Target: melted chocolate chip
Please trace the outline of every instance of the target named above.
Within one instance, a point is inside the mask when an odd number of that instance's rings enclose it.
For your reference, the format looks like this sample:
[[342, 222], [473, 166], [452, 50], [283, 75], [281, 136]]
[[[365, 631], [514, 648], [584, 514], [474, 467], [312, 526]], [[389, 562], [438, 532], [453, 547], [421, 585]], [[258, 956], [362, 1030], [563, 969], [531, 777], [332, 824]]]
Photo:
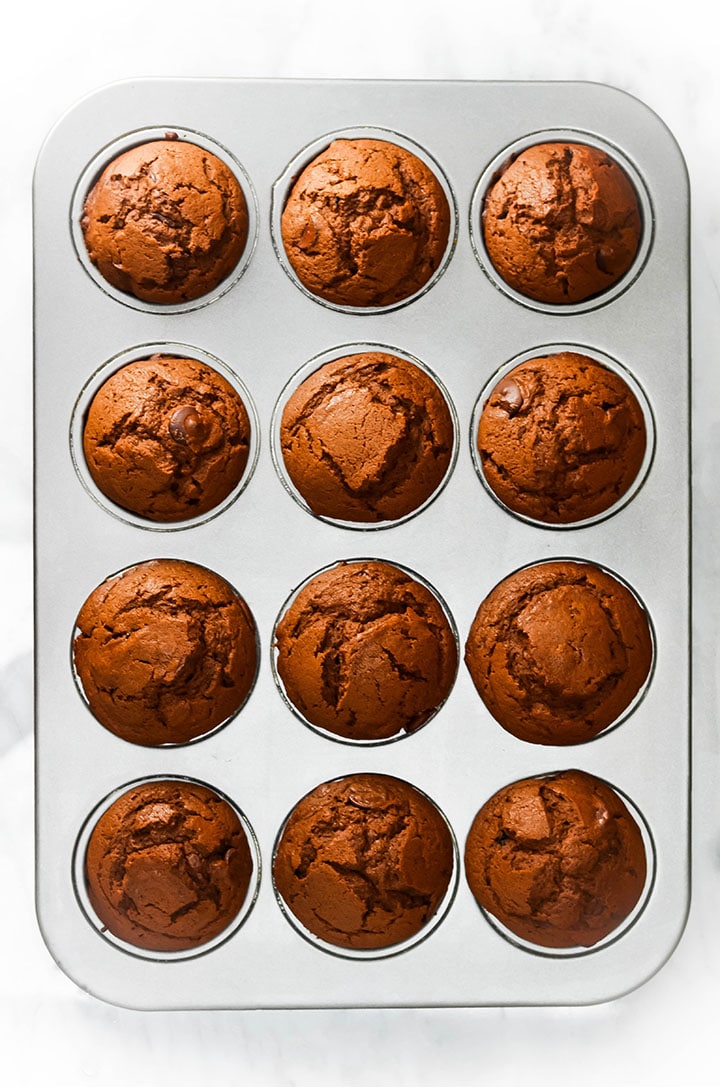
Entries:
[[523, 405], [523, 394], [516, 382], [511, 379], [507, 379], [496, 388], [495, 395], [498, 406], [507, 411], [511, 416], [517, 413]]
[[183, 444], [202, 438], [204, 429], [202, 421], [194, 407], [184, 406], [175, 411], [169, 421], [168, 427], [171, 437], [176, 441]]
[[613, 258], [613, 252], [611, 248], [604, 246], [600, 246], [596, 251], [596, 264], [599, 270], [606, 274], [611, 274], [611, 268], [609, 265]]

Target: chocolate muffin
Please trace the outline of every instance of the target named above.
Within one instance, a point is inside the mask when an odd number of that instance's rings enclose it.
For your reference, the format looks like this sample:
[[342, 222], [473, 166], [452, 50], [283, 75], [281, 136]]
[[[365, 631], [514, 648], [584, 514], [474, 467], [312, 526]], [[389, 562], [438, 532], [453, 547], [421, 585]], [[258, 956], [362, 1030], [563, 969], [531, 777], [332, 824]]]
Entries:
[[153, 951], [178, 951], [201, 946], [222, 933], [237, 915], [245, 902], [254, 868], [247, 837], [236, 811], [223, 799], [204, 785], [184, 780], [151, 780], [128, 789], [100, 816], [90, 836], [85, 859], [85, 880], [90, 903], [103, 925], [118, 938], [137, 947]]
[[398, 520], [422, 506], [441, 485], [451, 465], [455, 429], [448, 404], [438, 385], [427, 372], [410, 361], [388, 353], [370, 351], [343, 357], [322, 365], [293, 392], [283, 410], [280, 426], [280, 442], [285, 466], [292, 483], [314, 514], [334, 519], [360, 523]]
[[484, 479], [501, 502], [512, 511], [548, 524], [569, 524], [597, 516], [617, 503], [634, 483], [645, 457], [647, 438], [643, 412], [632, 390], [619, 374], [584, 355], [565, 351], [524, 361], [499, 380], [483, 406], [477, 433], [477, 446]]
[[625, 713], [649, 676], [653, 655], [653, 643], [647, 614], [632, 592], [608, 573], [589, 563], [563, 560], [545, 562], [519, 570], [500, 582], [480, 605], [469, 632], [464, 657], [476, 688], [491, 715], [509, 732], [527, 742], [549, 745], [577, 744], [593, 738]]
[[306, 795], [293, 809], [283, 829], [273, 859], [274, 886], [288, 909], [312, 935], [341, 948], [374, 949], [391, 947], [418, 934], [436, 913], [450, 884], [454, 866], [453, 841], [446, 822], [432, 802], [407, 782], [385, 775], [360, 773], [322, 784]]
[[474, 818], [465, 846], [465, 866], [468, 885], [479, 904], [517, 937], [545, 948], [590, 947], [610, 934], [632, 913], [644, 890], [648, 864], [640, 828], [620, 797], [608, 784], [583, 771], [573, 770], [517, 781], [501, 789], [484, 804]]
[[256, 626], [247, 604], [220, 575], [183, 560], [160, 559], [140, 563], [101, 583], [87, 598], [77, 618], [73, 649], [76, 672], [91, 711], [101, 724], [118, 736], [133, 743], [149, 746], [185, 743], [214, 729], [240, 709], [254, 684], [258, 663]]
[[450, 208], [445, 192], [431, 169], [411, 151], [383, 139], [336, 139], [302, 170], [287, 198], [281, 217], [281, 237], [288, 259], [299, 280], [311, 294], [336, 305], [352, 307], [383, 307], [405, 300], [423, 288], [438, 269], [446, 251], [450, 228]]
[[598, 295], [619, 281], [631, 267], [639, 248], [643, 226], [637, 193], [627, 174], [613, 158], [600, 148], [581, 143], [552, 142], [533, 145], [515, 156], [489, 188], [484, 200], [482, 230], [487, 253], [498, 274], [510, 287], [529, 298], [545, 303], [578, 303]]
[[155, 522], [176, 522], [206, 514], [225, 500], [241, 482], [248, 460], [251, 433], [248, 413], [242, 398], [227, 380], [207, 364], [191, 358], [157, 355], [128, 363], [110, 376], [96, 393], [88, 409], [83, 429], [83, 446], [86, 463], [93, 480], [106, 497], [124, 509]]
[[85, 198], [81, 224], [89, 258], [106, 281], [119, 290], [149, 303], [176, 304], [192, 301], [215, 289], [235, 268], [245, 248], [248, 235], [248, 211], [241, 185], [226, 163], [203, 147], [173, 137], [144, 143], [123, 152], [107, 165]]
[[437, 597], [407, 573], [382, 561], [343, 562], [316, 575], [302, 587], [279, 621], [275, 629], [276, 667], [287, 697], [308, 722], [335, 735], [354, 740], [382, 740], [417, 729], [433, 716], [450, 692], [457, 670], [457, 649], [453, 629]]

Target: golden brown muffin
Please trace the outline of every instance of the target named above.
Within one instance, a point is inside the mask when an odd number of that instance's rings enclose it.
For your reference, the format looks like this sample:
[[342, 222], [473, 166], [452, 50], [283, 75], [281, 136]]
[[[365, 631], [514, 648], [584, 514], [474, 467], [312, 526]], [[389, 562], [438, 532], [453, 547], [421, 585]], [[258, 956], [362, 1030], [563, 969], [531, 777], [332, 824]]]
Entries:
[[431, 169], [411, 151], [383, 139], [336, 139], [301, 171], [287, 199], [281, 217], [281, 238], [294, 273], [310, 293], [337, 305], [353, 307], [383, 307], [407, 299], [425, 286], [441, 264], [449, 240], [450, 210], [446, 194]]
[[196, 517], [215, 509], [238, 486], [247, 465], [251, 436], [249, 415], [240, 395], [220, 373], [197, 359], [156, 355], [129, 363], [111, 375], [97, 391], [87, 411], [83, 433], [83, 447], [88, 470], [99, 489], [113, 502], [136, 515], [158, 522], [174, 522]]
[[608, 936], [632, 913], [644, 890], [647, 872], [646, 853], [640, 829], [619, 795], [606, 783], [578, 769], [517, 781], [501, 789], [484, 804], [474, 818], [465, 846], [465, 865], [468, 884], [478, 903], [516, 936], [539, 946], [551, 948], [589, 947]]
[[378, 352], [365, 352], [330, 361], [311, 374], [292, 394], [284, 407], [280, 427], [280, 442], [286, 470], [296, 489], [315, 515], [353, 522], [396, 521], [422, 506], [440, 486], [451, 464], [454, 440], [453, 419], [445, 397], [432, 377], [417, 365], [394, 355]]
[[119, 290], [149, 303], [178, 304], [196, 299], [215, 289], [235, 268], [245, 248], [248, 234], [248, 211], [242, 188], [227, 164], [203, 147], [174, 138], [143, 143], [122, 153], [106, 166], [86, 197], [81, 224], [89, 258], [107, 282]]
[[519, 153], [492, 184], [485, 197], [481, 221], [486, 250], [498, 274], [512, 288], [535, 301], [564, 304], [581, 302], [604, 292], [627, 273], [637, 255], [643, 227], [637, 194], [626, 172], [603, 150], [586, 144], [557, 142], [537, 144]]
[[642, 465], [646, 449], [647, 436], [643, 412], [633, 392], [620, 375], [592, 359], [574, 352], [560, 352], [522, 362], [498, 381], [483, 406], [477, 433], [477, 445], [484, 478], [493, 492], [512, 511], [549, 524], [567, 524], [598, 516], [619, 501], [633, 484]]
[[450, 883], [454, 865], [453, 841], [447, 824], [433, 803], [407, 782], [385, 775], [360, 773], [324, 783], [307, 794], [292, 810], [278, 843], [273, 863], [274, 884], [285, 905], [307, 930], [324, 941], [342, 948], [373, 949], [390, 947], [416, 935], [436, 913]]
[[87, 598], [78, 616], [73, 648], [76, 671], [91, 712], [103, 726], [127, 741], [148, 746], [185, 743], [214, 729], [240, 709], [254, 684], [258, 663], [256, 626], [247, 604], [221, 576], [207, 569], [182, 560], [160, 559], [140, 563], [101, 583]]
[[380, 740], [417, 729], [433, 716], [450, 692], [457, 670], [457, 649], [454, 633], [439, 601], [424, 585], [389, 563], [377, 561], [344, 562], [321, 572], [304, 585], [276, 625], [277, 670], [289, 700], [309, 723], [350, 740]]
[[490, 713], [510, 733], [529, 742], [550, 745], [576, 744], [591, 739], [621, 717], [647, 680], [652, 663], [653, 643], [647, 614], [632, 592], [608, 573], [589, 563], [563, 560], [545, 562], [519, 570], [499, 583], [480, 605], [468, 635], [464, 657], [476, 688]]
[[90, 903], [104, 926], [117, 937], [144, 950], [176, 951], [201, 946], [222, 933], [238, 914], [246, 898], [254, 868], [247, 837], [236, 812], [225, 800], [201, 784], [183, 780], [152, 780], [128, 789], [100, 816], [90, 836], [85, 859], [85, 878]]

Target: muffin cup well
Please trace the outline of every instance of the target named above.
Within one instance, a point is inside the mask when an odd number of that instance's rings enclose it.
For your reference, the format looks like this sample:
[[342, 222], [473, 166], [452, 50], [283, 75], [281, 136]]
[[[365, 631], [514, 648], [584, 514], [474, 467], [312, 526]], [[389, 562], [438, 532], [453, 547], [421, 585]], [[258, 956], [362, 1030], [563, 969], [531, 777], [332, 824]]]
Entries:
[[[103, 292], [124, 305], [147, 313], [164, 314], [176, 314], [188, 312], [204, 307], [228, 292], [245, 272], [257, 242], [258, 230], [258, 205], [252, 183], [242, 163], [225, 147], [207, 135], [190, 129], [171, 125], [141, 128], [124, 135], [101, 148], [84, 169], [75, 186], [70, 209], [70, 229], [77, 256], [87, 273]], [[243, 251], [233, 271], [211, 290], [195, 299], [177, 303], [161, 303], [147, 302], [119, 289], [106, 280], [89, 258], [81, 225], [85, 200], [106, 166], [122, 153], [151, 141], [167, 139], [169, 133], [181, 142], [194, 144], [208, 151], [224, 162], [234, 175], [244, 195], [248, 219], [248, 234]]]
[[[228, 716], [206, 731], [183, 741], [174, 741], [161, 744], [142, 744], [120, 735], [97, 718], [93, 712], [75, 661], [74, 643], [79, 633], [77, 622], [72, 630], [69, 645], [69, 661], [75, 687], [84, 705], [97, 727], [105, 730], [120, 742], [135, 747], [144, 747], [150, 749], [164, 749], [179, 748], [200, 743], [213, 736], [225, 728], [238, 717], [249, 701], [257, 684], [261, 658], [261, 643], [258, 625], [253, 613], [244, 597], [227, 578], [194, 561], [173, 558], [168, 561], [197, 566], [222, 579], [245, 605], [248, 611], [254, 627], [255, 665], [253, 676], [247, 692], [241, 703]], [[91, 590], [91, 594], [99, 586], [116, 579], [136, 567], [156, 560], [150, 559], [127, 566], [110, 574]]]
[[[172, 532], [191, 528], [208, 522], [227, 510], [243, 492], [251, 480], [257, 464], [260, 446], [260, 430], [257, 410], [251, 395], [244, 383], [223, 361], [204, 350], [188, 344], [166, 341], [140, 344], [122, 351], [101, 365], [91, 376], [81, 390], [75, 403], [70, 422], [69, 438], [71, 458], [78, 477], [92, 499], [113, 516], [134, 526], [156, 532]], [[142, 517], [120, 506], [105, 495], [95, 482], [88, 468], [83, 447], [83, 431], [88, 410], [95, 395], [109, 377], [129, 363], [147, 358], [155, 354], [195, 359], [216, 371], [234, 388], [244, 403], [250, 422], [250, 439], [247, 462], [240, 481], [221, 503], [205, 513], [178, 521], [164, 522]]]
[[[643, 814], [626, 793], [613, 784], [600, 778], [600, 780], [617, 794], [638, 826], [643, 843], [647, 869], [643, 890], [634, 908], [610, 933], [590, 946], [575, 945], [563, 948], [549, 948], [518, 936], [472, 896], [478, 910], [493, 929], [506, 941], [520, 950], [543, 958], [558, 959], [571, 959], [587, 956], [603, 950], [621, 939], [638, 920], [648, 904], [655, 883], [657, 859], [655, 842], [649, 826]], [[538, 779], [555, 776], [556, 771], [531, 776]], [[468, 893], [472, 894], [468, 886]]]
[[[383, 746], [407, 739], [425, 729], [435, 718], [451, 696], [460, 666], [461, 650], [456, 624], [447, 604], [435, 587], [419, 574], [400, 563], [383, 559], [363, 557], [356, 557], [331, 563], [307, 576], [287, 597], [281, 607], [274, 622], [270, 649], [272, 674], [278, 691], [286, 705], [297, 719], [310, 730], [329, 740], [354, 747], [370, 747]], [[447, 695], [420, 726], [412, 731], [400, 730], [393, 735], [383, 739], [355, 739], [332, 732], [311, 722], [294, 703], [288, 695], [277, 667], [276, 629], [279, 623], [302, 590], [321, 574], [342, 565], [365, 562], [380, 562], [392, 566], [417, 582], [431, 594], [441, 608], [452, 634], [457, 654], [457, 664], [454, 678]]]
[[[651, 250], [654, 219], [653, 208], [647, 187], [640, 173], [624, 152], [594, 133], [562, 128], [535, 131], [520, 138], [501, 150], [484, 169], [476, 185], [471, 199], [469, 223], [471, 243], [477, 259], [484, 273], [497, 288], [511, 299], [533, 310], [554, 315], [570, 315], [584, 313], [606, 305], [628, 289], [640, 274]], [[622, 169], [628, 177], [636, 193], [642, 222], [642, 230], [637, 252], [627, 272], [605, 290], [582, 301], [573, 303], [545, 302], [533, 299], [510, 286], [496, 270], [485, 245], [482, 226], [483, 209], [486, 193], [508, 165], [522, 152], [536, 145], [549, 142], [585, 144], [607, 153]]]
[[[493, 500], [510, 515], [521, 521], [544, 529], [557, 530], [577, 529], [597, 524], [612, 516], [628, 505], [641, 489], [648, 475], [653, 461], [655, 449], [655, 420], [650, 403], [642, 387], [632, 373], [618, 361], [593, 347], [565, 342], [539, 345], [522, 352], [499, 367], [490, 377], [483, 387], [474, 405], [469, 435], [471, 457], [478, 476], [485, 490]], [[630, 487], [607, 509], [591, 517], [580, 520], [564, 522], [544, 521], [517, 511], [506, 505], [489, 484], [484, 473], [477, 441], [479, 422], [485, 404], [499, 381], [517, 366], [533, 358], [540, 358], [562, 352], [570, 352], [585, 356], [617, 374], [628, 386], [638, 402], [643, 415], [646, 434], [646, 447], [642, 463]]]
[[[71, 875], [73, 888], [79, 908], [89, 923], [104, 940], [128, 955], [157, 962], [174, 962], [198, 957], [209, 953], [234, 936], [245, 923], [255, 904], [260, 886], [262, 865], [260, 850], [255, 832], [247, 817], [230, 797], [213, 785], [186, 776], [167, 774], [158, 774], [137, 779], [119, 786], [101, 800], [88, 814], [78, 833], [73, 851]], [[201, 785], [226, 802], [236, 815], [245, 833], [252, 861], [252, 874], [246, 895], [241, 908], [223, 931], [208, 941], [193, 948], [164, 951], [145, 949], [118, 937], [106, 927], [93, 908], [88, 894], [85, 871], [86, 854], [90, 838], [99, 819], [120, 797], [133, 788], [154, 781], [175, 781]]]
[[[279, 845], [286, 827], [297, 806], [305, 797], [300, 798], [288, 813], [278, 830], [273, 847], [271, 865], [273, 890], [281, 912], [296, 933], [315, 948], [335, 957], [360, 961], [369, 961], [383, 959], [406, 953], [430, 937], [445, 918], [457, 894], [461, 864], [456, 836], [446, 815], [433, 799], [415, 784], [399, 778], [403, 785], [409, 786], [430, 804], [446, 825], [451, 840], [453, 855], [453, 866], [447, 889], [436, 910], [420, 930], [406, 940], [384, 947], [368, 949], [348, 948], [331, 943], [314, 934], [302, 924], [287, 904], [276, 886], [274, 868]], [[356, 774], [338, 775], [326, 783], [339, 782]], [[367, 771], [368, 774], [377, 775], [377, 771]]]
[[[621, 713], [601, 730], [584, 739], [570, 743], [563, 743], [558, 746], [565, 747], [585, 747], [600, 740], [616, 730], [630, 718], [644, 699], [652, 682], [655, 671], [657, 658], [657, 637], [651, 616], [644, 602], [636, 591], [621, 575], [600, 562], [568, 555], [560, 555], [526, 563], [509, 572], [487, 592], [478, 605], [475, 615], [490, 594], [501, 585], [515, 576], [523, 570], [536, 568], [544, 565], [566, 562], [583, 565], [596, 569], [614, 580], [634, 598], [646, 621], [651, 645], [651, 658], [646, 677], [634, 696]], [[493, 723], [513, 737], [518, 743], [536, 746], [538, 742], [516, 736], [494, 716], [477, 689], [477, 696], [484, 710], [492, 719]], [[546, 742], [539, 745], [548, 747], [555, 746]], [[467, 646], [470, 632], [464, 645]], [[474, 617], [471, 628], [475, 621]]]
[[[404, 523], [419, 515], [430, 506], [442, 492], [450, 479], [456, 464], [460, 442], [457, 411], [446, 387], [437, 375], [422, 361], [410, 353], [386, 344], [367, 341], [342, 344], [314, 356], [296, 371], [283, 388], [274, 406], [270, 427], [271, 455], [276, 472], [286, 490], [299, 505], [311, 516], [324, 523], [357, 531], [374, 531], [393, 527]], [[374, 521], [355, 521], [338, 519], [314, 512], [292, 481], [286, 467], [281, 444], [281, 424], [284, 407], [290, 396], [314, 373], [324, 365], [343, 358], [367, 352], [393, 355], [416, 366], [435, 383], [447, 406], [453, 425], [453, 447], [446, 471], [437, 487], [420, 505], [403, 516], [392, 520]]]
[[[370, 315], [392, 311], [409, 304], [424, 295], [437, 281], [447, 268], [457, 241], [458, 225], [457, 203], [452, 189], [443, 169], [429, 152], [409, 138], [391, 129], [372, 126], [354, 126], [328, 132], [303, 147], [290, 161], [272, 186], [270, 225], [273, 246], [279, 263], [294, 284], [312, 301], [339, 312]], [[286, 202], [294, 184], [304, 169], [336, 139], [372, 139], [394, 144], [416, 156], [433, 172], [447, 199], [450, 216], [448, 239], [444, 254], [438, 266], [426, 283], [413, 293], [397, 301], [381, 306], [353, 306], [336, 303], [315, 294], [304, 285], [294, 270], [288, 258], [282, 238], [281, 219]]]

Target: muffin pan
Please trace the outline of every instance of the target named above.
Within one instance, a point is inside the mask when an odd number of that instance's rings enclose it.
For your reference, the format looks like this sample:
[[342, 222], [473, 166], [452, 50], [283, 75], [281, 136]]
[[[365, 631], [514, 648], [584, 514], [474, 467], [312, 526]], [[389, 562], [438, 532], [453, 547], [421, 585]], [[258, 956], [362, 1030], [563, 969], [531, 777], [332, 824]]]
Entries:
[[[137, 1008], [249, 1008], [576, 1004], [610, 1000], [648, 979], [668, 959], [683, 930], [689, 899], [690, 579], [688, 186], [682, 155], [662, 122], [646, 106], [616, 90], [597, 84], [213, 80], [116, 83], [86, 98], [60, 121], [41, 150], [35, 177], [35, 406], [37, 906], [41, 929], [52, 955], [79, 986], [108, 1001]], [[588, 560], [617, 573], [645, 602], [655, 637], [654, 671], [646, 690], [627, 718], [586, 744], [562, 747], [528, 744], [503, 731], [484, 708], [462, 663], [448, 700], [424, 727], [389, 744], [345, 744], [304, 726], [282, 697], [274, 679], [272, 631], [284, 602], [313, 572], [359, 556], [393, 561], [431, 583], [449, 609], [463, 647], [478, 605], [501, 579], [525, 565], [553, 558]], [[151, 558], [178, 558], [205, 565], [227, 579], [246, 600], [258, 625], [261, 661], [255, 686], [241, 712], [223, 728], [188, 745], [150, 748], [124, 742], [99, 725], [80, 696], [72, 674], [71, 643], [76, 615], [89, 593], [113, 572]], [[272, 855], [282, 823], [299, 799], [323, 781], [362, 772], [395, 775], [433, 798], [453, 831], [456, 868], [443, 914], [413, 945], [385, 955], [336, 955], [290, 925], [273, 890]], [[636, 811], [646, 839], [649, 880], [637, 911], [599, 946], [555, 952], [511, 939], [485, 917], [467, 886], [460, 859], [474, 814], [496, 790], [519, 779], [576, 767], [611, 783]], [[313, 517], [289, 492], [272, 449], [277, 408], [295, 375], [362, 343], [422, 361], [448, 391], [457, 429], [454, 460], [444, 486], [415, 515], [370, 531]], [[638, 485], [624, 503], [592, 522], [550, 529], [515, 516], [490, 497], [477, 474], [473, 450], [477, 398], [511, 362], [558, 346], [610, 361], [643, 393], [652, 445]], [[296, 167], [340, 133], [378, 135], [417, 149], [437, 167], [456, 217], [444, 264], [424, 290], [398, 306], [362, 310], [325, 305], [300, 288], [288, 270], [277, 231], [280, 204]], [[255, 871], [239, 927], [194, 951], [153, 957], [102, 933], [83, 886], [83, 853], [96, 816], [120, 791], [141, 780], [163, 777], [197, 779], [239, 808], [253, 844]], [[122, 514], [92, 491], [78, 438], [89, 392], [120, 363], [160, 350], [209, 360], [241, 389], [256, 431], [249, 466], [238, 492], [210, 516], [168, 526]], [[251, 236], [239, 266], [211, 296], [180, 306], [147, 305], [106, 287], [86, 260], [78, 221], [86, 188], [117, 151], [168, 132], [211, 148], [232, 164], [248, 198]], [[608, 148], [628, 171], [640, 196], [644, 223], [642, 251], [620, 286], [582, 306], [549, 306], [514, 297], [487, 274], [479, 237], [482, 186], [512, 151], [549, 136]]]

